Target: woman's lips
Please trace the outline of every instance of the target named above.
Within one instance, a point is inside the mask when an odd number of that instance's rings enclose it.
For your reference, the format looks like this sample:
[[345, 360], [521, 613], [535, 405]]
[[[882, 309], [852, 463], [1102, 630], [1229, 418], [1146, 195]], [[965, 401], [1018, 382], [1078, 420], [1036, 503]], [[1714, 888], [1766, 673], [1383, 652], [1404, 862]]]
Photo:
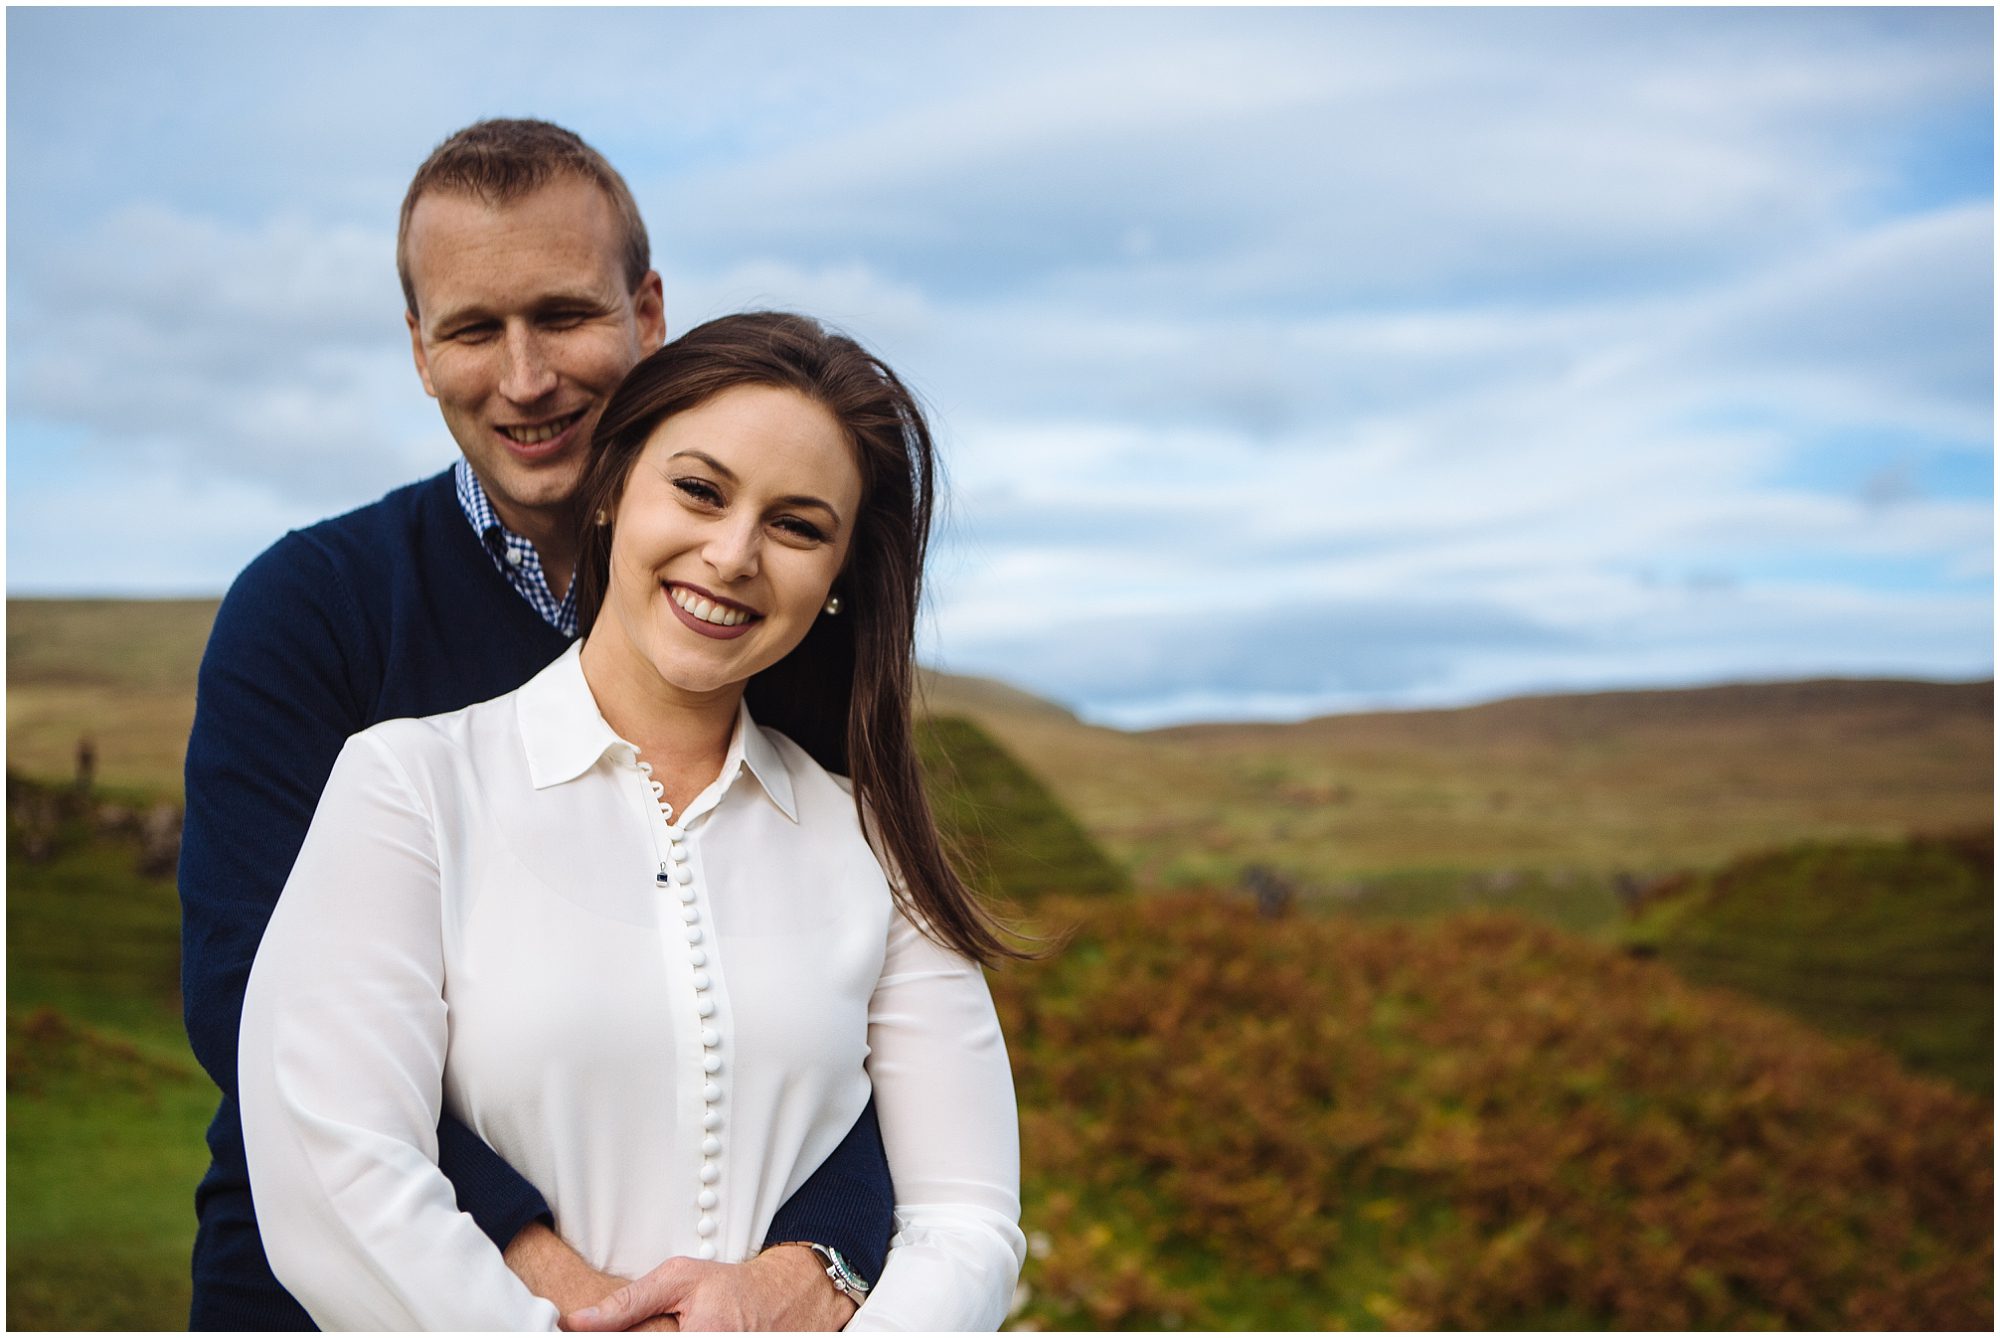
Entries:
[[[679, 620], [694, 631], [713, 639], [733, 639], [748, 632], [763, 616], [736, 605], [713, 599], [689, 587], [663, 582], [662, 588], [670, 606]], [[707, 620], [712, 616], [741, 620], [731, 623], [718, 623]]]

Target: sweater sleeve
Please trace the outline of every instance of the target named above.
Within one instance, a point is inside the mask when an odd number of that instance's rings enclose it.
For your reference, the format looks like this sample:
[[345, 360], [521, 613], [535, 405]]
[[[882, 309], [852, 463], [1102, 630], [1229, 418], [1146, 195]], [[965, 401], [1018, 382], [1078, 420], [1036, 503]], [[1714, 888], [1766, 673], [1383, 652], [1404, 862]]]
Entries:
[[766, 1236], [765, 1247], [804, 1240], [836, 1249], [855, 1271], [871, 1283], [881, 1276], [892, 1232], [894, 1192], [872, 1097], [842, 1142], [779, 1209]]
[[[186, 809], [180, 869], [185, 1021], [194, 1053], [225, 1096], [222, 1119], [236, 1118], [238, 1031], [250, 966], [315, 812], [323, 787], [347, 736], [371, 723], [372, 695], [364, 686], [372, 632], [328, 560], [311, 541], [295, 533], [278, 542], [244, 570], [221, 605], [199, 672], [195, 720], [185, 762]], [[503, 1244], [548, 1209], [541, 1195], [459, 1122], [447, 1118], [439, 1125], [439, 1159], [464, 1208], [496, 1243]]]

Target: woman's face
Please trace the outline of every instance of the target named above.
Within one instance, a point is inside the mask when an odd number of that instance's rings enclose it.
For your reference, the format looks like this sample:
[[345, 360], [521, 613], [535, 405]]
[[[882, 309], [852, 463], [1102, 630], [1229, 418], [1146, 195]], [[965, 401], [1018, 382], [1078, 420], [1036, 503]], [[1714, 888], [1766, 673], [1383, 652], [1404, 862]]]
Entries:
[[663, 421], [648, 439], [627, 477], [614, 517], [605, 608], [634, 656], [633, 669], [650, 668], [666, 685], [692, 695], [736, 688], [795, 649], [820, 613], [848, 552], [861, 500], [862, 480], [846, 435], [826, 408], [792, 390], [764, 386], [734, 387]]

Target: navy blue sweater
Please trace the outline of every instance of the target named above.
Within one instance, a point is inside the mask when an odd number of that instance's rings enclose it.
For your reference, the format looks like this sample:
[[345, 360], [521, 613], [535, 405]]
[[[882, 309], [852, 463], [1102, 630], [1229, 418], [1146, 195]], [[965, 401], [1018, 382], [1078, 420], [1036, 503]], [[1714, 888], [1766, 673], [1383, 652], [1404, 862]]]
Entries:
[[[224, 1094], [207, 1136], [213, 1163], [198, 1189], [192, 1329], [311, 1329], [310, 1318], [276, 1281], [265, 1257], [252, 1208], [236, 1094], [237, 1040], [248, 969], [345, 738], [382, 720], [451, 711], [517, 689], [568, 645], [500, 575], [463, 514], [448, 470], [344, 516], [287, 535], [244, 569], [222, 603], [201, 665], [194, 726], [186, 757], [186, 816], [180, 864], [185, 1019], [194, 1052]], [[837, 1247], [866, 1277], [880, 1276], [892, 1227], [893, 1194], [872, 1102], [842, 1144], [778, 1212], [767, 1242], [811, 1240]], [[465, 1126], [447, 1115], [439, 1129], [439, 1164], [454, 1185], [460, 1205], [499, 1246], [549, 1211], [541, 1195]]]

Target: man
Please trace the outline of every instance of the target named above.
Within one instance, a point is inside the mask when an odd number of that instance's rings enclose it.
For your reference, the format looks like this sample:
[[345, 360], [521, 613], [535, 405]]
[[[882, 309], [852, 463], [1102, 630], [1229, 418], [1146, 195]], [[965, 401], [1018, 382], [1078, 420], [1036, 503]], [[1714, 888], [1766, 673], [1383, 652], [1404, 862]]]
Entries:
[[[186, 1024], [196, 1053], [224, 1094], [208, 1135], [213, 1162], [198, 1191], [191, 1329], [308, 1329], [312, 1322], [272, 1275], [257, 1232], [235, 1099], [237, 1034], [248, 968], [345, 737], [383, 719], [449, 711], [520, 687], [577, 634], [571, 577], [577, 550], [572, 499], [596, 417], [625, 372], [664, 341], [663, 297], [642, 221], [623, 179], [576, 135], [541, 121], [481, 121], [444, 141], [414, 177], [403, 205], [396, 253], [416, 369], [463, 454], [450, 472], [395, 491], [370, 506], [285, 537], [246, 568], [223, 602], [203, 660], [186, 773], [187, 813], [180, 872]], [[663, 1313], [649, 1327], [760, 1327], [840, 1328], [881, 1269], [891, 1225], [892, 1193], [872, 1105], [830, 1159], [779, 1211], [764, 1253], [739, 1266], [670, 1260], [646, 1280]], [[627, 1280], [597, 1273], [552, 1231], [543, 1197], [461, 1123], [446, 1116], [438, 1131], [437, 1161], [468, 1211], [530, 1288], [566, 1313], [600, 1302]]]

